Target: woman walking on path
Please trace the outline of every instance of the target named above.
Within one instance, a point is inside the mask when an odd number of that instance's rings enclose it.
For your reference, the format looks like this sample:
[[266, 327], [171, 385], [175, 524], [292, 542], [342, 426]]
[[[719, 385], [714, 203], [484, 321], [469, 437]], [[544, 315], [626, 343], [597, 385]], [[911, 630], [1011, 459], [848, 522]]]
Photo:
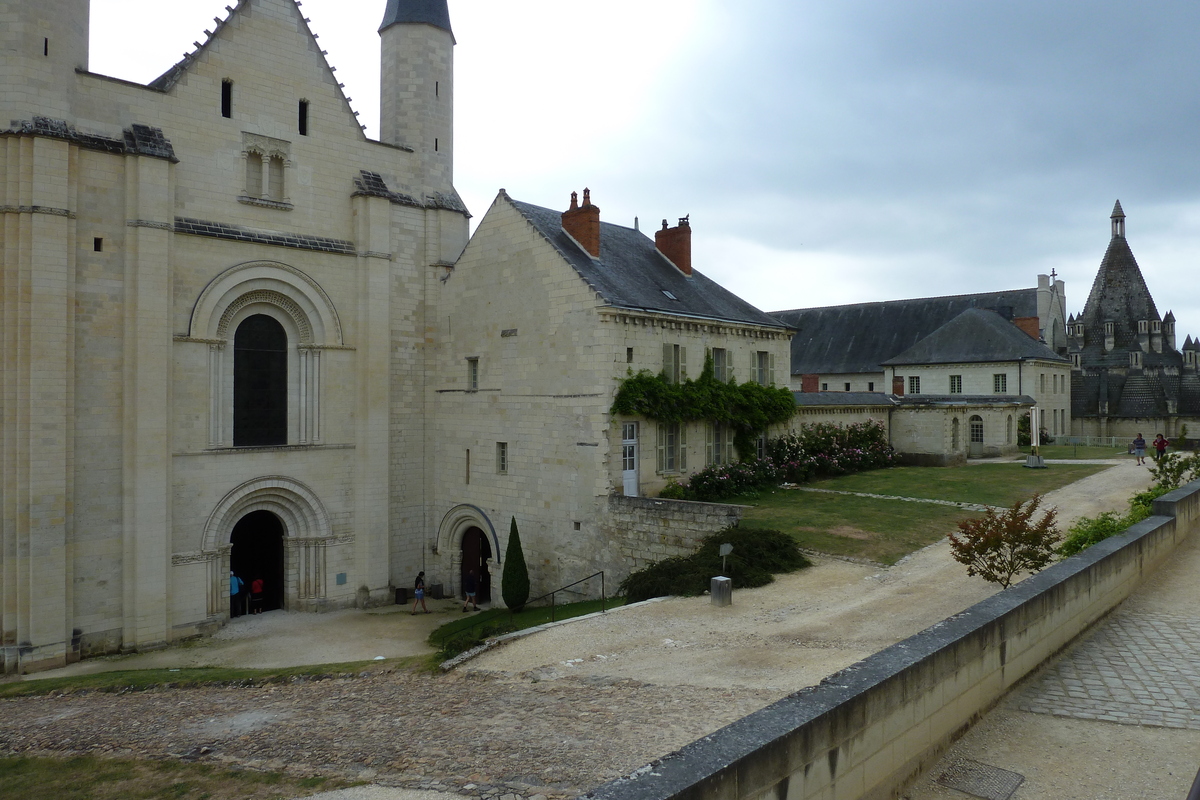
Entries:
[[1137, 465], [1145, 465], [1145, 459], [1146, 441], [1140, 431], [1132, 443]]
[[1166, 450], [1170, 443], [1165, 439], [1161, 433], [1158, 433], [1153, 443], [1156, 452], [1155, 455], [1156, 462], [1161, 462]]
[[[472, 568], [468, 573], [464, 581], [464, 592], [466, 596], [462, 611], [465, 613], [469, 610], [478, 610], [478, 606], [476, 603], [476, 596], [478, 584], [477, 578], [474, 570]], [[473, 609], [468, 609], [469, 604]]]
[[425, 613], [431, 613], [428, 609], [425, 602], [425, 588], [424, 571], [420, 571], [417, 576], [414, 583], [414, 600], [411, 614], [415, 616], [418, 601]]

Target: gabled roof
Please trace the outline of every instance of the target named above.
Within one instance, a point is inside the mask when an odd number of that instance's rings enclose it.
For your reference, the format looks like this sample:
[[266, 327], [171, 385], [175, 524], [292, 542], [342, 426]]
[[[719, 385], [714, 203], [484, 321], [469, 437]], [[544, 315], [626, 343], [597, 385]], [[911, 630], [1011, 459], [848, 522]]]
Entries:
[[600, 259], [593, 259], [562, 228], [562, 212], [514, 200], [501, 190], [501, 194], [559, 253], [592, 288], [610, 305], [621, 308], [784, 329], [785, 325], [698, 272], [687, 277], [658, 251], [653, 241], [640, 231], [601, 221]]
[[383, 20], [379, 32], [395, 24], [427, 24], [447, 31], [453, 36], [447, 0], [388, 0]]
[[1028, 359], [1037, 359], [1066, 362], [1065, 358], [1058, 355], [1047, 346], [1031, 337], [993, 311], [976, 308], [966, 310], [911, 347], [881, 364], [891, 366], [895, 365], [1000, 362]]
[[1037, 289], [1031, 288], [1007, 291], [903, 300], [771, 312], [773, 316], [798, 331], [792, 340], [791, 374], [826, 374], [880, 372], [882, 362], [899, 354], [970, 307], [991, 309], [1006, 318], [1037, 316]]

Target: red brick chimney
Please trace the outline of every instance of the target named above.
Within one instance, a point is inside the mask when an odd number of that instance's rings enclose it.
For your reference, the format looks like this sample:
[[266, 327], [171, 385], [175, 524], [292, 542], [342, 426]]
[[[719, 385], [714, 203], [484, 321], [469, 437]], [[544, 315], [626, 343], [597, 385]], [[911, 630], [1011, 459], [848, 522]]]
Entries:
[[670, 229], [666, 220], [664, 220], [662, 230], [656, 231], [655, 242], [658, 250], [686, 275], [692, 275], [691, 252], [691, 231], [689, 219], [690, 215], [679, 220], [679, 226]]
[[600, 258], [600, 208], [591, 204], [590, 189], [585, 188], [582, 207], [578, 205], [578, 196], [576, 192], [571, 192], [571, 207], [562, 214], [562, 228], [578, 242], [593, 258]]

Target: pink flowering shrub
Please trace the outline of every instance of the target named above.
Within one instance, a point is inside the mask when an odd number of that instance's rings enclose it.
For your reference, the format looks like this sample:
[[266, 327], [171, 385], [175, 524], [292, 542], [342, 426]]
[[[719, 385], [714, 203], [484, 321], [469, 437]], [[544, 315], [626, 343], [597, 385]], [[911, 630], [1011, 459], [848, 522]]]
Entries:
[[706, 501], [720, 500], [784, 482], [803, 483], [817, 478], [842, 475], [892, 466], [896, 463], [895, 453], [888, 443], [883, 424], [873, 421], [844, 426], [830, 423], [817, 423], [768, 441], [765, 457], [708, 467], [692, 475], [687, 484], [677, 484], [673, 496], [683, 495], [683, 499]]

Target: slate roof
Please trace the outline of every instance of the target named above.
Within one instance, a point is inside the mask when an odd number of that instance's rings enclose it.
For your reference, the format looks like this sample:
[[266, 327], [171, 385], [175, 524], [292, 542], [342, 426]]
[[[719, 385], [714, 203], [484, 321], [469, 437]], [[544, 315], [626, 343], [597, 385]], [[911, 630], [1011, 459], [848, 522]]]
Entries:
[[380, 32], [394, 24], [428, 24], [449, 32], [453, 36], [447, 0], [388, 0], [383, 20], [379, 29]]
[[590, 286], [613, 307], [783, 329], [787, 326], [694, 270], [691, 276], [684, 275], [658, 251], [653, 241], [640, 231], [602, 221], [600, 259], [593, 259], [562, 229], [561, 212], [514, 200], [502, 191], [501, 195], [544, 237]]
[[1069, 360], [1056, 354], [1045, 344], [1036, 340], [993, 311], [971, 307], [949, 321], [911, 347], [894, 357], [881, 363], [886, 366], [896, 366], [916, 364], [959, 364], [1037, 359], [1064, 362]]
[[792, 340], [792, 374], [824, 374], [881, 372], [881, 363], [900, 354], [969, 308], [991, 309], [1006, 319], [1037, 316], [1037, 289], [1030, 288], [1007, 291], [880, 302], [771, 312], [773, 316], [798, 331]]
[[893, 395], [877, 392], [801, 392], [797, 391], [793, 393], [797, 407], [815, 406], [819, 407], [830, 406], [893, 406], [897, 404], [897, 398]]
[[935, 395], [920, 394], [897, 396], [899, 406], [946, 406], [950, 407], [973, 406], [1007, 406], [1012, 405], [1033, 406], [1037, 403], [1031, 396], [1023, 395], [1003, 395], [999, 394], [979, 395], [966, 395], [962, 394], [944, 395]]

